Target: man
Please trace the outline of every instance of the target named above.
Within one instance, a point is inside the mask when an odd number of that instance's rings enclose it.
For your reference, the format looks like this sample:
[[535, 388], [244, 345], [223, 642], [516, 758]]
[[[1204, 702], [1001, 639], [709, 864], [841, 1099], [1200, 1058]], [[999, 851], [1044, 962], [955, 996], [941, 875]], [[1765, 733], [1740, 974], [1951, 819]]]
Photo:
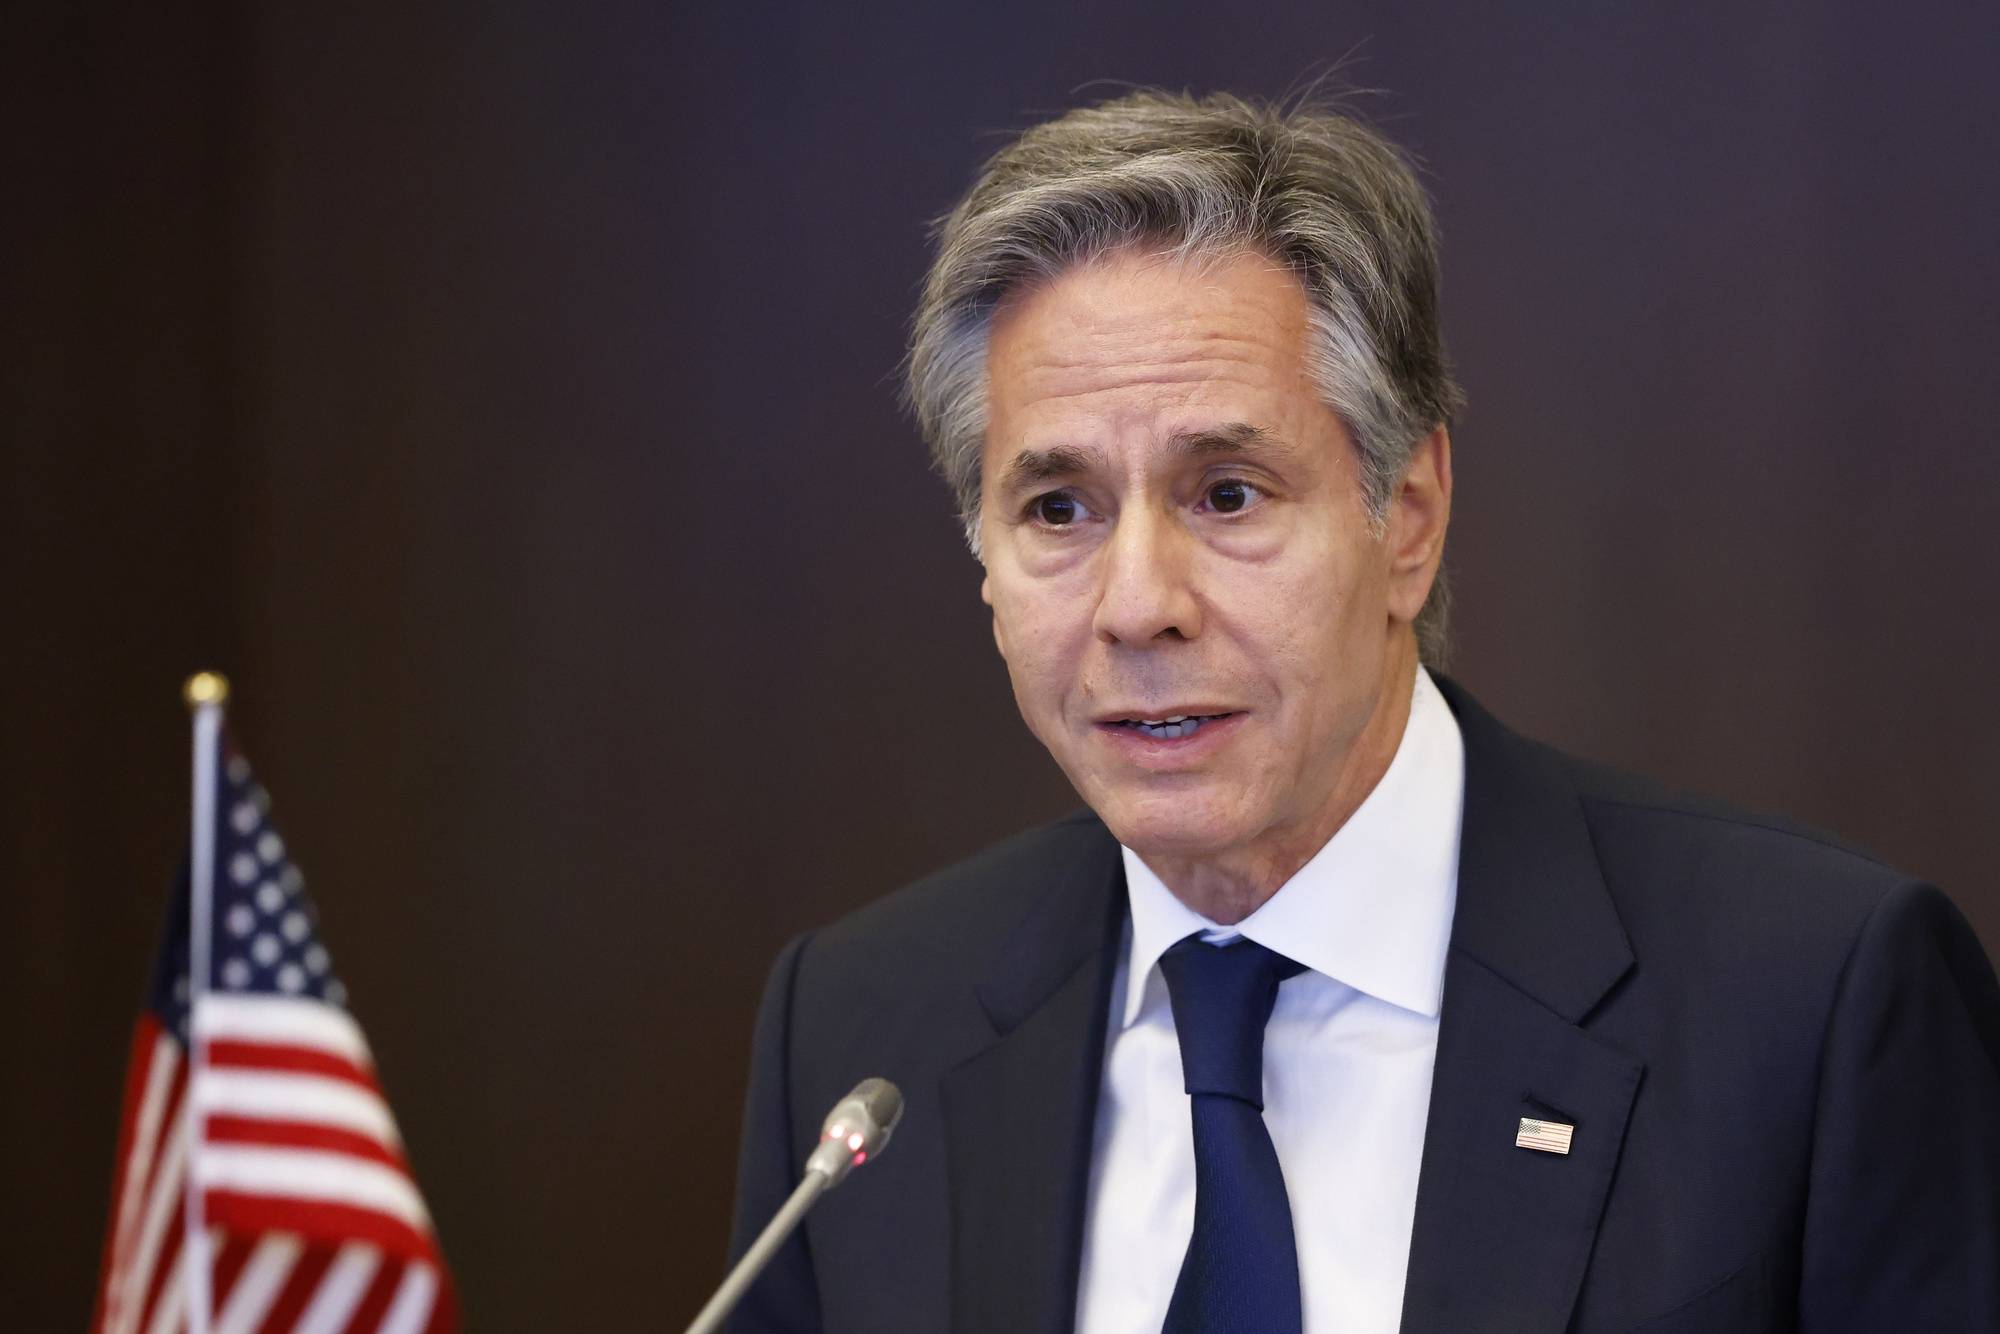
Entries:
[[1349, 1331], [1360, 1334], [2000, 1331], [2000, 988], [1969, 929], [1941, 894], [1811, 832], [1671, 796], [1522, 741], [1428, 668], [1444, 642], [1439, 574], [1452, 497], [1449, 377], [1438, 332], [1434, 230], [1420, 188], [1388, 144], [1342, 116], [1140, 92], [1036, 127], [999, 153], [944, 226], [913, 334], [910, 399], [962, 509], [1021, 714], [1091, 811], [1016, 838], [790, 945], [777, 963], [759, 1020], [739, 1182], [738, 1252], [790, 1191], [826, 1108], [863, 1075], [896, 1080], [908, 1101], [894, 1149], [821, 1207], [741, 1308], [736, 1329], [764, 1331]]

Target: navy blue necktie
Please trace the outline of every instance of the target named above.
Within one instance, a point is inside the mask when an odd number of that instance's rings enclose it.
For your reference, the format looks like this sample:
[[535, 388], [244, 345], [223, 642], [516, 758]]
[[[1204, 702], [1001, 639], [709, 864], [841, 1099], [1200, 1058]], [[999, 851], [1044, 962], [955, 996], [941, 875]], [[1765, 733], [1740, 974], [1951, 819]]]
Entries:
[[1170, 948], [1161, 960], [1175, 1021], [1192, 1115], [1196, 1184], [1194, 1227], [1163, 1328], [1165, 1334], [1301, 1334], [1302, 1312], [1296, 1247], [1288, 1198], [1277, 1156], [1263, 1118], [1262, 1056], [1264, 1033], [1281, 981], [1303, 967], [1249, 940], [1218, 948], [1192, 935]]

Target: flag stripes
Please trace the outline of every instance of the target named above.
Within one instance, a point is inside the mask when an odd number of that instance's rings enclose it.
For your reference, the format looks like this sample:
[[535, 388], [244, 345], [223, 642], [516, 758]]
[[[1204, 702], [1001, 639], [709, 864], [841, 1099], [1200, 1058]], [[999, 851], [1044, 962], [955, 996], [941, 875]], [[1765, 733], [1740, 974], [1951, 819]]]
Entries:
[[393, 1120], [380, 1095], [343, 1080], [332, 1080], [322, 1076], [239, 1068], [205, 1070], [199, 1091], [204, 1114], [222, 1113], [254, 1119], [324, 1124], [366, 1135], [388, 1146], [398, 1142]]
[[[309, 1330], [324, 1334], [401, 1331], [416, 1334], [452, 1328], [428, 1215], [395, 1139], [394, 1126], [369, 1069], [318, 1047], [279, 1040], [267, 1065], [259, 1044], [238, 1041], [229, 1056], [234, 1069], [257, 1072], [259, 1096], [242, 1097], [229, 1085], [203, 1102], [236, 1110], [209, 1114], [198, 1174], [205, 1188], [214, 1268], [215, 1334]], [[176, 1334], [187, 1327], [181, 1271], [187, 1133], [186, 1065], [181, 1046], [149, 1019], [142, 1019], [129, 1084], [126, 1137], [97, 1329], [102, 1334]], [[316, 1121], [279, 1119], [286, 1112], [312, 1108], [329, 1059], [365, 1076], [366, 1089], [344, 1074], [337, 1082], [373, 1100], [377, 1114], [358, 1118], [345, 1100], [332, 1111], [335, 1122], [364, 1121], [368, 1132]], [[312, 1082], [281, 1097], [268, 1091], [285, 1080]], [[298, 1035], [280, 1025], [265, 1025], [279, 1039]]]
[[323, 1283], [336, 1252], [332, 1247], [321, 1246], [306, 1250], [297, 1259], [265, 1317], [270, 1329], [294, 1329], [302, 1327], [302, 1317], [315, 1295], [323, 1293]]
[[212, 1334], [449, 1334], [457, 1328], [456, 1302], [430, 1220], [362, 1030], [345, 1008], [345, 991], [317, 934], [317, 913], [267, 816], [268, 798], [233, 754], [218, 776], [209, 950], [211, 973], [203, 986], [191, 986], [191, 880], [183, 877], [148, 997], [133, 1035], [93, 1334], [180, 1334], [189, 1328], [191, 1303], [205, 1281], [209, 1305], [201, 1324]]
[[399, 1151], [370, 1137], [335, 1127], [263, 1120], [229, 1115], [210, 1115], [205, 1127], [206, 1138], [212, 1143], [333, 1150], [347, 1155], [371, 1160], [407, 1172], [407, 1165]]
[[341, 1334], [353, 1325], [353, 1319], [381, 1264], [381, 1254], [371, 1246], [352, 1244], [340, 1249], [297, 1324], [297, 1334]]

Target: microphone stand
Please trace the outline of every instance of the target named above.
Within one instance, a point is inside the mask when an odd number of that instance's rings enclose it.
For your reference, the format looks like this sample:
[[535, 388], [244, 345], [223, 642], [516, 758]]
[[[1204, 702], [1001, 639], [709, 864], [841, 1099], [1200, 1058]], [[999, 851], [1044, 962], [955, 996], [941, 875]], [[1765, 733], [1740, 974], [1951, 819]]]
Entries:
[[829, 1113], [822, 1127], [821, 1141], [807, 1159], [801, 1182], [733, 1268], [687, 1330], [685, 1334], [718, 1334], [722, 1323], [821, 1195], [842, 1181], [851, 1170], [885, 1149], [903, 1113], [903, 1098], [896, 1086], [883, 1078], [865, 1079]]
[[787, 1201], [744, 1254], [689, 1327], [685, 1334], [718, 1334], [724, 1320], [791, 1233], [831, 1184], [830, 1179], [817, 1170], [808, 1170]]

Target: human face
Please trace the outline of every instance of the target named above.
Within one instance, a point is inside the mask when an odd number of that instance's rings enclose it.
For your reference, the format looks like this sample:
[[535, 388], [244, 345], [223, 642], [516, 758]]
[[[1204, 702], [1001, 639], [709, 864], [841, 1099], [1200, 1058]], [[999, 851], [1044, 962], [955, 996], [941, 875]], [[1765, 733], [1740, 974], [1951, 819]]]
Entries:
[[[988, 340], [989, 420], [982, 458], [981, 544], [994, 629], [1024, 720], [1113, 833], [1159, 869], [1161, 861], [1235, 859], [1257, 878], [1286, 878], [1318, 849], [1373, 786], [1399, 742], [1416, 660], [1410, 625], [1435, 572], [1449, 495], [1448, 447], [1441, 430], [1421, 448], [1416, 487], [1398, 490], [1386, 525], [1370, 522], [1353, 446], [1339, 417], [1322, 403], [1307, 368], [1308, 306], [1298, 280], [1260, 255], [1247, 254], [1197, 265], [1127, 251], [1075, 268], [1003, 302]], [[1149, 729], [1136, 724], [1184, 717], [1201, 722]]]

